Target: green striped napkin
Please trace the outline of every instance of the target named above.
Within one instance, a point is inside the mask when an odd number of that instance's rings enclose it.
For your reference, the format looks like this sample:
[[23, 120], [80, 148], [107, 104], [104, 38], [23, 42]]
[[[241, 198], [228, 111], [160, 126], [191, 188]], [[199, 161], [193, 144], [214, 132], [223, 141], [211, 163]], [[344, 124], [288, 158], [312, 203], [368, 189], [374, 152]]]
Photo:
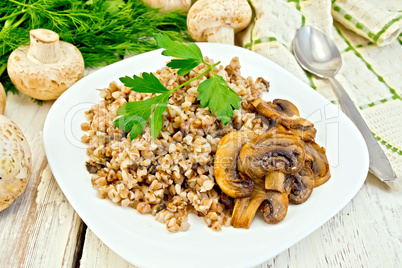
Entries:
[[379, 46], [384, 46], [393, 42], [398, 38], [402, 31], [402, 1], [352, 0], [333, 0], [332, 3], [333, 4], [332, 11], [333, 18], [347, 28], [366, 38]]

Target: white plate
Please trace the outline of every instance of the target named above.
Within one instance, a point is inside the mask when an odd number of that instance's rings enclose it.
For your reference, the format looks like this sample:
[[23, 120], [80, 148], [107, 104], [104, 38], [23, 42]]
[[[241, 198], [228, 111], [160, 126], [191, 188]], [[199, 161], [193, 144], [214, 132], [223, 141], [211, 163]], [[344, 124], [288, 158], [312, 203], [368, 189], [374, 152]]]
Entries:
[[98, 199], [91, 184], [90, 177], [85, 167], [86, 155], [85, 147], [79, 140], [83, 133], [80, 128], [80, 124], [85, 121], [83, 113], [100, 100], [97, 89], [107, 87], [109, 83], [123, 76], [155, 71], [165, 65], [168, 59], [158, 50], [136, 56], [113, 64], [91, 74], [77, 82], [56, 101], [49, 112], [44, 125], [44, 144], [50, 167], [59, 185], [72, 206], [87, 225], [105, 244], [122, 257], [131, 263], [143, 267], [246, 267], [255, 266], [275, 256], [304, 238], [326, 222], [343, 208], [359, 190], [365, 180], [368, 170], [368, 155], [365, 143], [357, 129], [348, 118], [326, 99], [288, 72], [262, 56], [242, 48], [219, 44], [199, 43], [203, 54], [226, 65], [234, 55], [239, 57], [243, 76], [262, 77], [269, 81], [271, 86], [267, 99], [282, 98], [290, 100], [298, 107], [302, 115], [314, 123], [317, 129], [317, 143], [326, 147], [331, 170], [332, 178], [324, 185], [315, 189], [309, 199], [301, 205], [290, 205], [287, 216], [282, 222], [276, 225], [269, 225], [264, 223], [260, 215], [255, 218], [249, 229], [235, 229], [231, 227], [223, 227], [219, 233], [208, 228], [202, 219], [195, 216], [189, 216], [190, 229], [186, 232], [172, 234], [167, 231], [164, 224], [158, 223], [151, 215], [141, 215], [134, 209], [120, 207], [107, 200]]

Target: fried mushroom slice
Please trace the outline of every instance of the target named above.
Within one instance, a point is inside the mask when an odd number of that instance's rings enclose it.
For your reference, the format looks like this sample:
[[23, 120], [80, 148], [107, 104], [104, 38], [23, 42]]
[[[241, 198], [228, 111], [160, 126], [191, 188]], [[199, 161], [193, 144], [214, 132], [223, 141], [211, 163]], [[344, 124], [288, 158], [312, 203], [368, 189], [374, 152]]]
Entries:
[[303, 143], [298, 136], [296, 136], [286, 131], [279, 130], [276, 128], [272, 128], [267, 132], [255, 138], [243, 146], [240, 152], [237, 166], [239, 172], [245, 173], [249, 178], [256, 179], [265, 179], [265, 190], [275, 190], [273, 191], [285, 192], [284, 184], [285, 174], [290, 174], [299, 172], [303, 168], [305, 157], [305, 151]]
[[319, 146], [316, 142], [312, 141], [308, 142], [305, 142], [306, 154], [306, 163], [311, 169], [314, 175], [315, 187], [317, 187], [323, 184], [328, 181], [331, 176], [330, 172], [329, 163], [326, 155], [326, 151], [324, 147]]
[[296, 174], [292, 174], [287, 176], [285, 180], [285, 189], [288, 194], [290, 202], [296, 204], [300, 204], [306, 201], [311, 195], [314, 188], [315, 183], [314, 179], [314, 175], [312, 171], [309, 166], [305, 164], [301, 170]]
[[236, 199], [235, 204], [232, 215], [232, 219], [231, 223], [234, 228], [238, 228], [242, 227], [248, 229], [257, 211], [260, 206], [263, 214], [264, 221], [270, 224], [274, 224], [279, 222], [283, 220], [286, 216], [288, 208], [288, 198], [286, 193], [282, 193], [275, 191], [270, 191], [265, 190], [264, 184], [264, 180], [259, 179], [255, 181], [255, 185], [251, 196], [244, 198]]
[[280, 128], [288, 130], [294, 134], [300, 136], [302, 140], [307, 141], [314, 140], [316, 134], [316, 130], [313, 123], [305, 119], [300, 117], [299, 111], [295, 105], [288, 100], [280, 99], [276, 99], [271, 102], [267, 102], [259, 98], [252, 102], [253, 105], [258, 113], [266, 117], [275, 122], [278, 126]]
[[243, 173], [238, 173], [237, 168], [237, 161], [239, 153], [244, 144], [245, 144], [259, 135], [250, 130], [243, 130], [241, 131], [233, 131], [224, 136], [220, 141], [215, 155], [214, 166], [215, 179], [221, 190], [227, 195], [234, 198], [240, 198], [250, 196], [254, 186], [253, 180]]

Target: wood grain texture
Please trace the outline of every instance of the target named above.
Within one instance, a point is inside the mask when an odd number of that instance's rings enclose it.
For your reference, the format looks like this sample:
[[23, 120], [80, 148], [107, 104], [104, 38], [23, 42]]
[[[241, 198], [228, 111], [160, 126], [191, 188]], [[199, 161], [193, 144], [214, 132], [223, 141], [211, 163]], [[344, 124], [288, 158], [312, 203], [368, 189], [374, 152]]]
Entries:
[[17, 95], [8, 95], [5, 114], [19, 126], [26, 137], [31, 147], [33, 166], [29, 182], [26, 191], [9, 208], [0, 213], [0, 234], [1, 248], [0, 253], [1, 267], [74, 267], [77, 261], [77, 257], [80, 234], [83, 228], [83, 223], [68, 202], [57, 184], [47, 163], [42, 140], [42, 131], [45, 118], [53, 102], [47, 102], [42, 106], [33, 103], [29, 97], [21, 93]]
[[94, 267], [101, 268], [113, 267], [124, 268], [135, 268], [135, 266], [126, 261], [111, 250], [107, 246], [88, 228], [86, 231], [85, 239], [82, 256], [80, 264], [80, 268], [90, 268]]

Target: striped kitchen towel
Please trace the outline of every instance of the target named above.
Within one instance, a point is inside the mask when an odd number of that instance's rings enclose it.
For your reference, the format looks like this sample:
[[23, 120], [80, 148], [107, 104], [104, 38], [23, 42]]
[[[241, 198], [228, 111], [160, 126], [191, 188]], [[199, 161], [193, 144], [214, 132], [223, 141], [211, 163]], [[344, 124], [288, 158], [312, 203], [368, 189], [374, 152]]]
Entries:
[[347, 28], [366, 38], [379, 46], [384, 46], [393, 42], [398, 38], [402, 31], [402, 1], [376, 0], [332, 0], [332, 14], [334, 19]]

